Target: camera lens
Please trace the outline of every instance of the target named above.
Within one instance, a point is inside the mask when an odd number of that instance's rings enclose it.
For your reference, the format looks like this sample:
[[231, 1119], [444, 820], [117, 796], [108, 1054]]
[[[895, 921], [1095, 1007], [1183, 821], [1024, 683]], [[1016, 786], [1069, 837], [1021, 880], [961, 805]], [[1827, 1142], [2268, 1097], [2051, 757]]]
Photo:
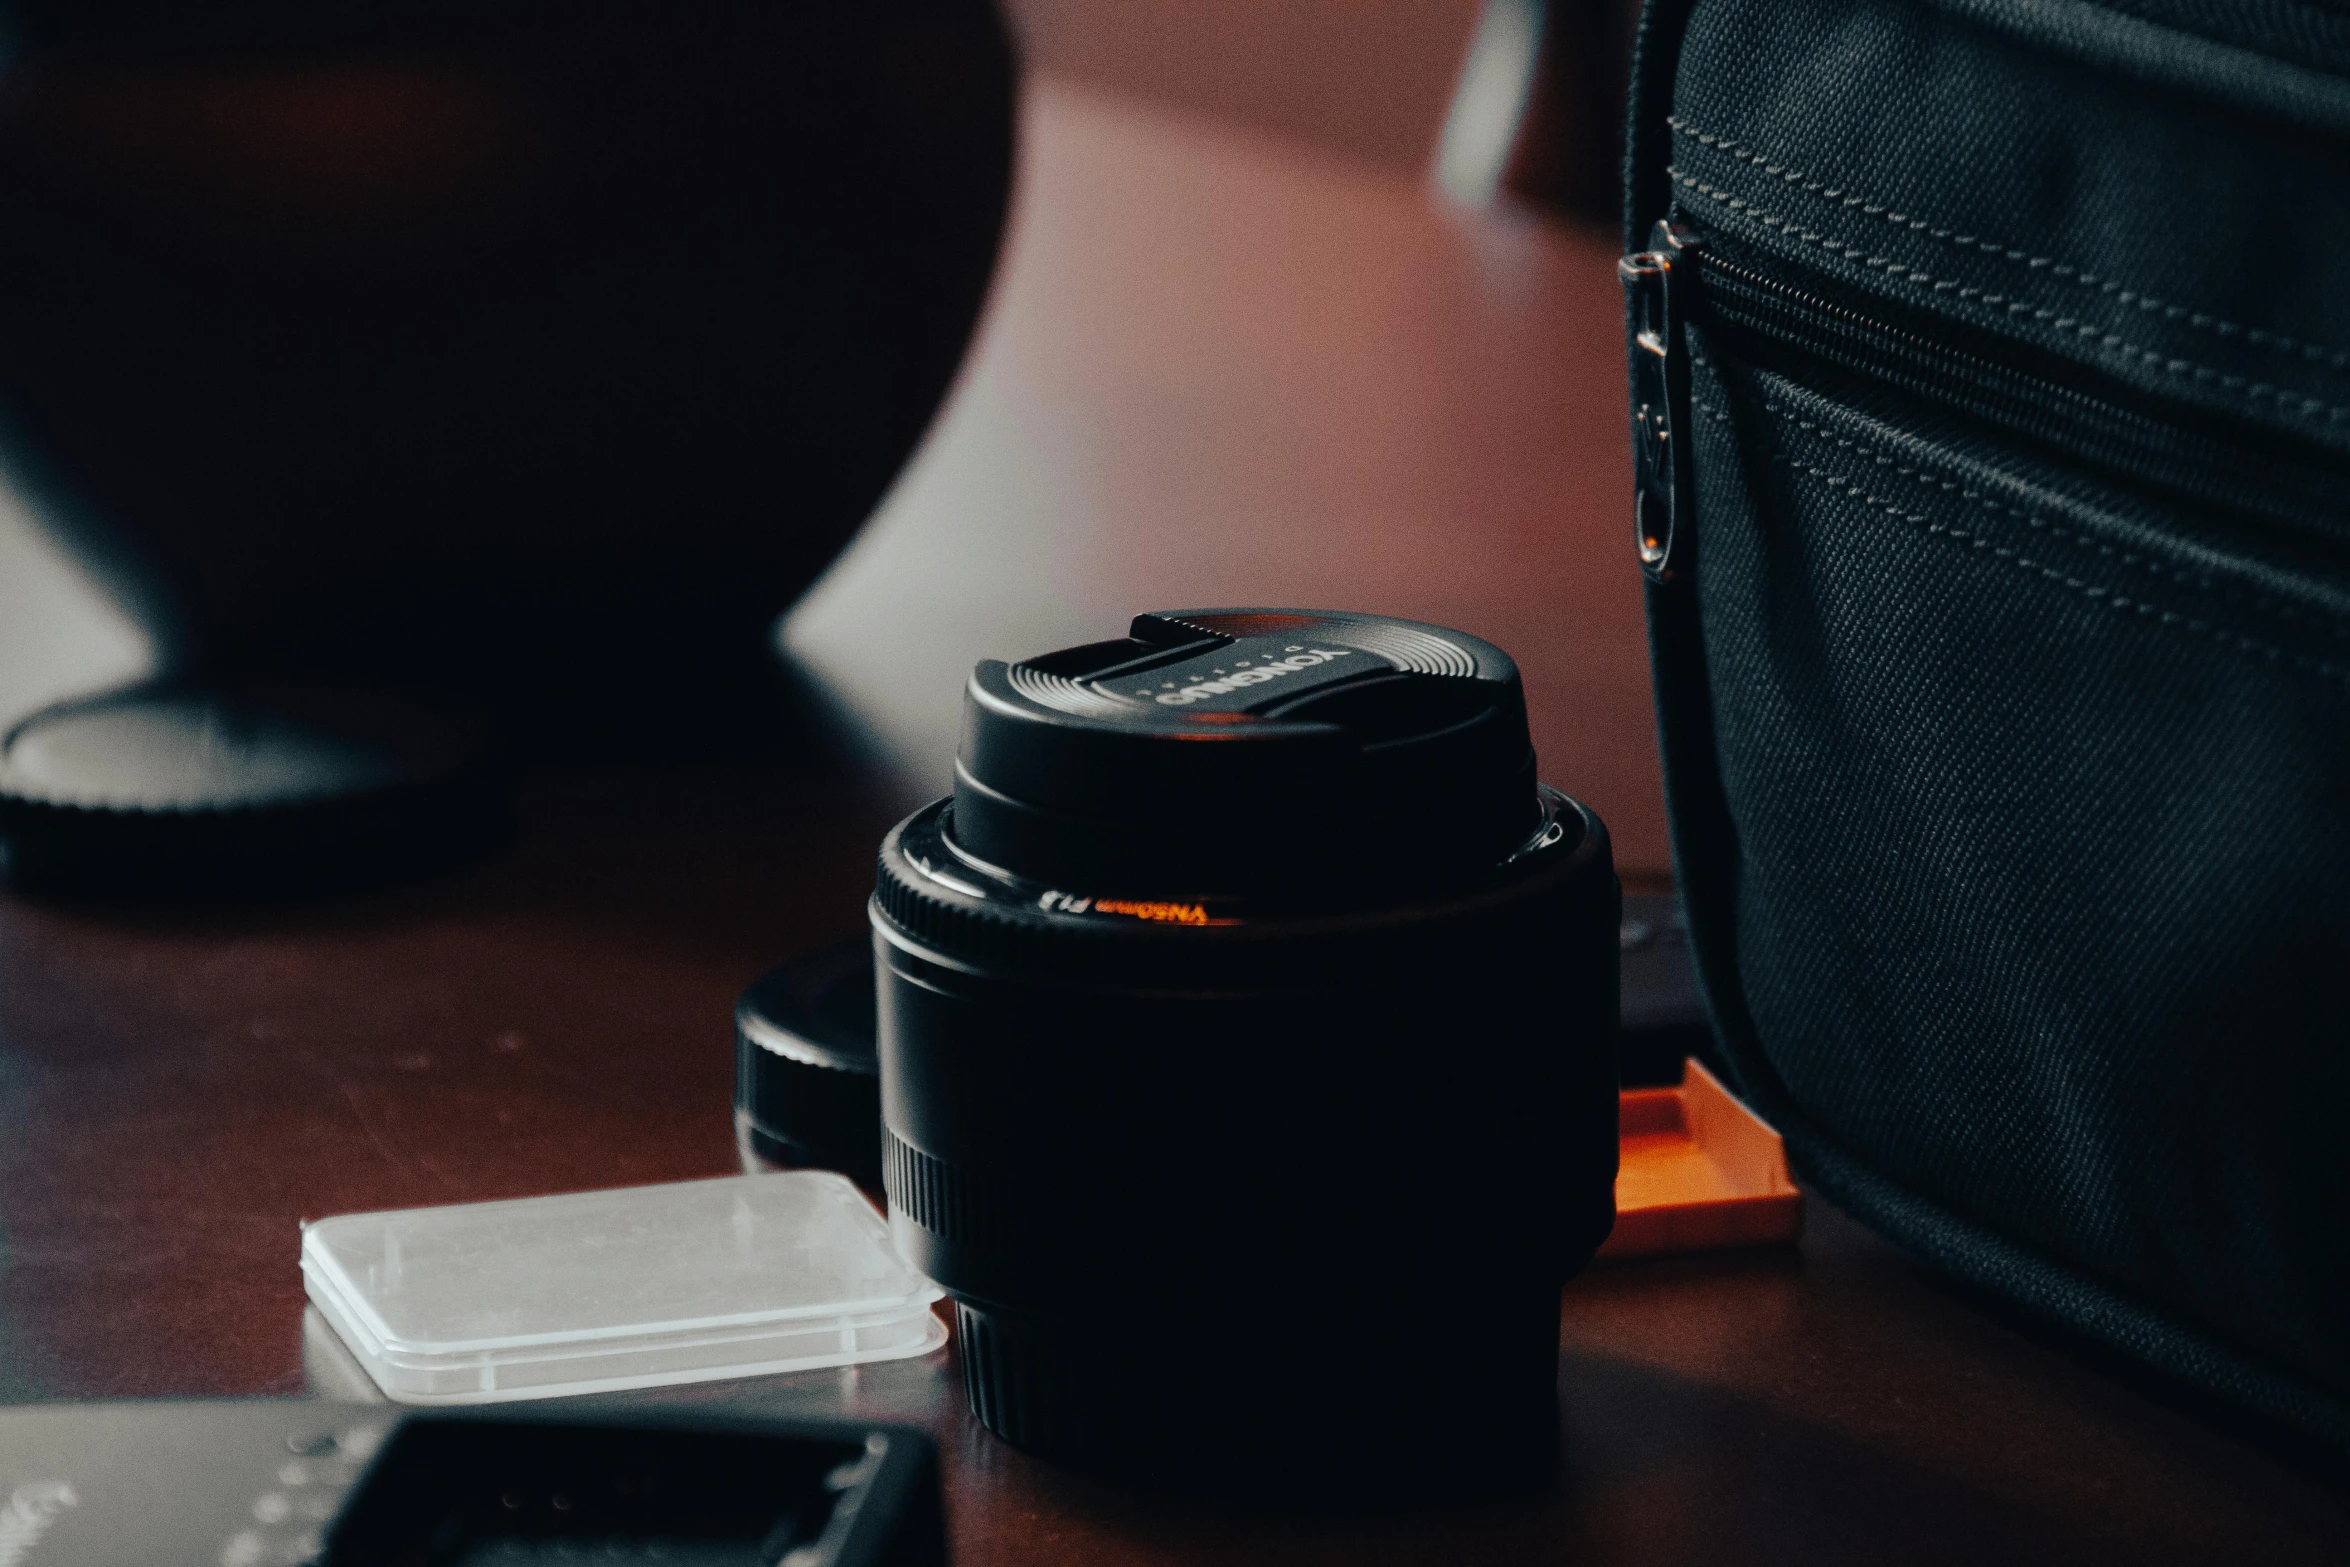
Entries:
[[1443, 628], [1349, 613], [1250, 609], [1143, 614], [1126, 637], [973, 671], [953, 794], [904, 820], [883, 842], [873, 903], [887, 1192], [898, 1244], [955, 1299], [966, 1388], [979, 1420], [1021, 1447], [1093, 1467], [1283, 1483], [1311, 1476], [1499, 1481], [1547, 1471], [1556, 1440], [1558, 1290], [1609, 1231], [1616, 1160], [1617, 882], [1599, 818], [1536, 780], [1518, 673], [1499, 648]]

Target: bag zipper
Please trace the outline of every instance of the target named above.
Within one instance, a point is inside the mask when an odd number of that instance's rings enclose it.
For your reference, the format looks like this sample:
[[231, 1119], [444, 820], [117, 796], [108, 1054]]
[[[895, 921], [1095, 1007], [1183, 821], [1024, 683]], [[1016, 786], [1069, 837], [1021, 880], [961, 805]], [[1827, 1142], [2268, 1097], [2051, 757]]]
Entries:
[[1625, 290], [1631, 327], [1632, 435], [1635, 463], [1634, 525], [1636, 546], [1645, 576], [1660, 585], [1674, 579], [1677, 512], [1687, 494], [1685, 446], [1689, 406], [1686, 352], [1677, 305], [1682, 302], [1675, 275], [1683, 265], [1680, 225], [1658, 222], [1648, 250], [1620, 258], [1618, 271]]
[[1702, 301], [1707, 321], [1918, 396], [1935, 409], [1966, 416], [2033, 441], [2061, 435], [2061, 459], [2091, 463], [2126, 481], [2171, 492], [2340, 543], [2350, 542], [2350, 519], [2343, 516], [2344, 466], [2339, 458], [2278, 433], [2231, 425], [2221, 416], [2183, 409], [2166, 417], [2033, 370], [1978, 329], [1958, 324], [1925, 332], [1846, 306], [1723, 255], [1686, 224], [1660, 220], [1652, 231], [1649, 248], [1619, 261], [1633, 327], [1633, 430], [1636, 459], [1636, 533], [1643, 567], [1652, 582], [1670, 582], [1681, 562], [1675, 547], [1687, 495], [1688, 367], [1684, 327]]

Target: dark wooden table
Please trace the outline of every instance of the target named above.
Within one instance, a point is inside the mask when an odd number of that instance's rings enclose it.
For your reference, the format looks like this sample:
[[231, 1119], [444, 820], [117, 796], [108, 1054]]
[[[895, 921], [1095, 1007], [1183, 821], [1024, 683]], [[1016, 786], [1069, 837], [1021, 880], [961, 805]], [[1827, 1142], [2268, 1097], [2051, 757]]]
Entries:
[[[985, 344], [950, 416], [884, 517], [793, 624], [791, 645], [836, 694], [865, 751], [801, 742], [768, 761], [542, 769], [526, 780], [522, 841], [501, 859], [427, 885], [321, 905], [214, 913], [73, 912], [0, 900], [0, 1400], [303, 1393], [296, 1222], [305, 1216], [713, 1175], [731, 1169], [729, 1007], [739, 986], [779, 956], [859, 929], [874, 840], [900, 808], [941, 784], [961, 674], [971, 658], [1111, 634], [1133, 608], [1293, 600], [1412, 614], [1488, 634], [1523, 660], [1548, 776], [1600, 806], [1634, 884], [1660, 885], [1667, 867], [1629, 545], [1611, 242], [1515, 218], [1443, 211], [1413, 186], [1045, 85], [1033, 101], [1018, 238]], [[661, 1400], [910, 1419], [941, 1441], [957, 1562], [2308, 1562], [2350, 1560], [2350, 1519], [2325, 1470], [1943, 1290], [1856, 1226], [1818, 1203], [1800, 1249], [1606, 1267], [1565, 1292], [1560, 1389], [1568, 1439], [1557, 1485], [1510, 1504], [1340, 1519], [1252, 1517], [1118, 1490], [1045, 1467], [985, 1436], [964, 1413], [951, 1356], [656, 1394]]]

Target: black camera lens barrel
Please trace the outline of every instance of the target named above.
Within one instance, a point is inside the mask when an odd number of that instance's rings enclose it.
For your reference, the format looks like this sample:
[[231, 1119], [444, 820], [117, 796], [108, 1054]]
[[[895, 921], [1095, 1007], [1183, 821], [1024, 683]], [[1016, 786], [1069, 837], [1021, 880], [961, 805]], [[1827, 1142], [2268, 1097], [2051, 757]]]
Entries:
[[1497, 648], [1439, 627], [1308, 610], [1229, 610], [1138, 616], [1133, 637], [974, 671], [954, 797], [916, 812], [884, 841], [873, 902], [886, 1185], [898, 1244], [956, 1300], [966, 1384], [981, 1421], [1025, 1448], [1096, 1467], [1267, 1478], [1322, 1466], [1334, 1476], [1496, 1479], [1546, 1472], [1556, 1427], [1557, 1293], [1613, 1223], [1618, 893], [1604, 827], [1584, 806], [1536, 784], [1517, 670]]

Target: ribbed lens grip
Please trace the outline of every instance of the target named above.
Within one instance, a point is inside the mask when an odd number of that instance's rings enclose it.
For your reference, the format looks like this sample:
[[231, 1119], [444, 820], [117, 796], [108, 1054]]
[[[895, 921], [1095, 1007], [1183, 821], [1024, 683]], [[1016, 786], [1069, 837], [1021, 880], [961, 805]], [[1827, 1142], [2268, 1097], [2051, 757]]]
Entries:
[[1000, 1193], [955, 1167], [910, 1146], [885, 1128], [885, 1191], [891, 1208], [939, 1238], [957, 1245], [986, 1245], [1000, 1242], [1007, 1234], [1005, 1203]]
[[984, 1426], [1017, 1445], [1048, 1457], [1072, 1457], [1084, 1451], [1092, 1437], [1076, 1366], [1051, 1332], [1014, 1317], [956, 1304], [956, 1330], [967, 1395], [973, 1411]]

